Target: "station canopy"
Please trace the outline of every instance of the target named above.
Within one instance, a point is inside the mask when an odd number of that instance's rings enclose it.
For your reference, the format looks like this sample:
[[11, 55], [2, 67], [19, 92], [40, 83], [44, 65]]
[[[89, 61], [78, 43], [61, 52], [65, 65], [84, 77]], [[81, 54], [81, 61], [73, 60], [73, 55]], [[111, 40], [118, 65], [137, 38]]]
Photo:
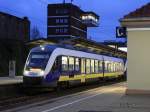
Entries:
[[54, 45], [55, 44], [66, 45], [70, 45], [75, 47], [79, 49], [87, 49], [91, 51], [96, 52], [96, 53], [105, 55], [118, 57], [125, 58], [127, 58], [127, 53], [123, 51], [110, 47], [106, 45], [104, 45], [95, 41], [82, 38], [73, 38], [62, 41], [59, 42], [58, 40], [54, 39], [47, 39], [41, 38], [43, 39], [39, 39], [27, 42], [26, 45], [30, 46], [30, 48], [37, 46], [46, 44], [50, 44]]

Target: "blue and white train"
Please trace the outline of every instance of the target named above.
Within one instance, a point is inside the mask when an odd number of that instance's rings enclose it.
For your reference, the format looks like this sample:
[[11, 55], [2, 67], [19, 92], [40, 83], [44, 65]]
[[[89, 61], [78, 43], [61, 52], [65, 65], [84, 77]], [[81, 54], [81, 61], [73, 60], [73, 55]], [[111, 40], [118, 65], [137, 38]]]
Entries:
[[24, 84], [30, 86], [44, 86], [57, 87], [58, 85], [65, 84], [80, 83], [84, 83], [89, 81], [98, 80], [106, 78], [118, 78], [123, 76], [124, 74], [124, 63], [123, 59], [97, 54], [93, 52], [78, 50], [73, 48], [67, 47], [62, 47], [58, 45], [46, 45], [42, 46], [36, 47], [32, 49], [31, 50], [29, 54], [24, 68], [23, 79]]

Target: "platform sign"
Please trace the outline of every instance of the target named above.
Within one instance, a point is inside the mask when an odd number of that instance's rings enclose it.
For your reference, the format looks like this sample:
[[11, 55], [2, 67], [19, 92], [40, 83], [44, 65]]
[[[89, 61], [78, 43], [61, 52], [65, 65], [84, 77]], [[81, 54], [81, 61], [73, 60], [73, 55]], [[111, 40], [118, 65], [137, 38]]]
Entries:
[[127, 36], [127, 28], [125, 27], [116, 27], [116, 37], [119, 38], [126, 38]]

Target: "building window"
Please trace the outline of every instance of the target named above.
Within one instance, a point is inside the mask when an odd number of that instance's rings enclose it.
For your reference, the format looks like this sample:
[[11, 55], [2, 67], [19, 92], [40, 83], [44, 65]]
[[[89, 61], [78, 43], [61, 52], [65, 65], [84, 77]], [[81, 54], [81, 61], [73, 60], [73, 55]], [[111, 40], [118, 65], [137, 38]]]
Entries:
[[69, 71], [74, 71], [74, 57], [69, 57]]
[[79, 71], [80, 70], [79, 67], [79, 58], [75, 58], [75, 71]]
[[62, 71], [68, 71], [68, 58], [66, 56], [62, 56]]
[[56, 9], [56, 14], [67, 14], [69, 12], [68, 9]]
[[90, 73], [90, 67], [91, 63], [90, 65], [90, 59], [86, 59], [86, 72], [87, 74]]
[[95, 60], [95, 73], [98, 73], [98, 60]]
[[59, 23], [63, 24], [61, 23], [67, 24], [68, 23], [68, 19], [64, 18], [66, 19], [56, 19], [56, 21], [57, 25]]
[[81, 59], [81, 73], [85, 73], [85, 59]]
[[92, 73], [96, 72], [94, 70], [94, 60], [91, 60], [91, 73]]
[[68, 33], [68, 29], [66, 28], [62, 29], [64, 30], [63, 33]]
[[68, 28], [59, 28], [54, 31], [57, 33], [68, 33]]

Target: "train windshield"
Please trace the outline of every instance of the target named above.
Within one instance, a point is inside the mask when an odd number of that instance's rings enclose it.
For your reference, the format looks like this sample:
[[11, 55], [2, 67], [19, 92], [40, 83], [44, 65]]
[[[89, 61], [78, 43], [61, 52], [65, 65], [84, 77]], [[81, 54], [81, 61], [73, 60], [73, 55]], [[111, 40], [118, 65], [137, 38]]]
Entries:
[[36, 53], [31, 53], [27, 62], [27, 69], [34, 68], [43, 69], [44, 70], [45, 69], [49, 59], [50, 55], [50, 53], [42, 52], [44, 53], [38, 52], [34, 52]]

